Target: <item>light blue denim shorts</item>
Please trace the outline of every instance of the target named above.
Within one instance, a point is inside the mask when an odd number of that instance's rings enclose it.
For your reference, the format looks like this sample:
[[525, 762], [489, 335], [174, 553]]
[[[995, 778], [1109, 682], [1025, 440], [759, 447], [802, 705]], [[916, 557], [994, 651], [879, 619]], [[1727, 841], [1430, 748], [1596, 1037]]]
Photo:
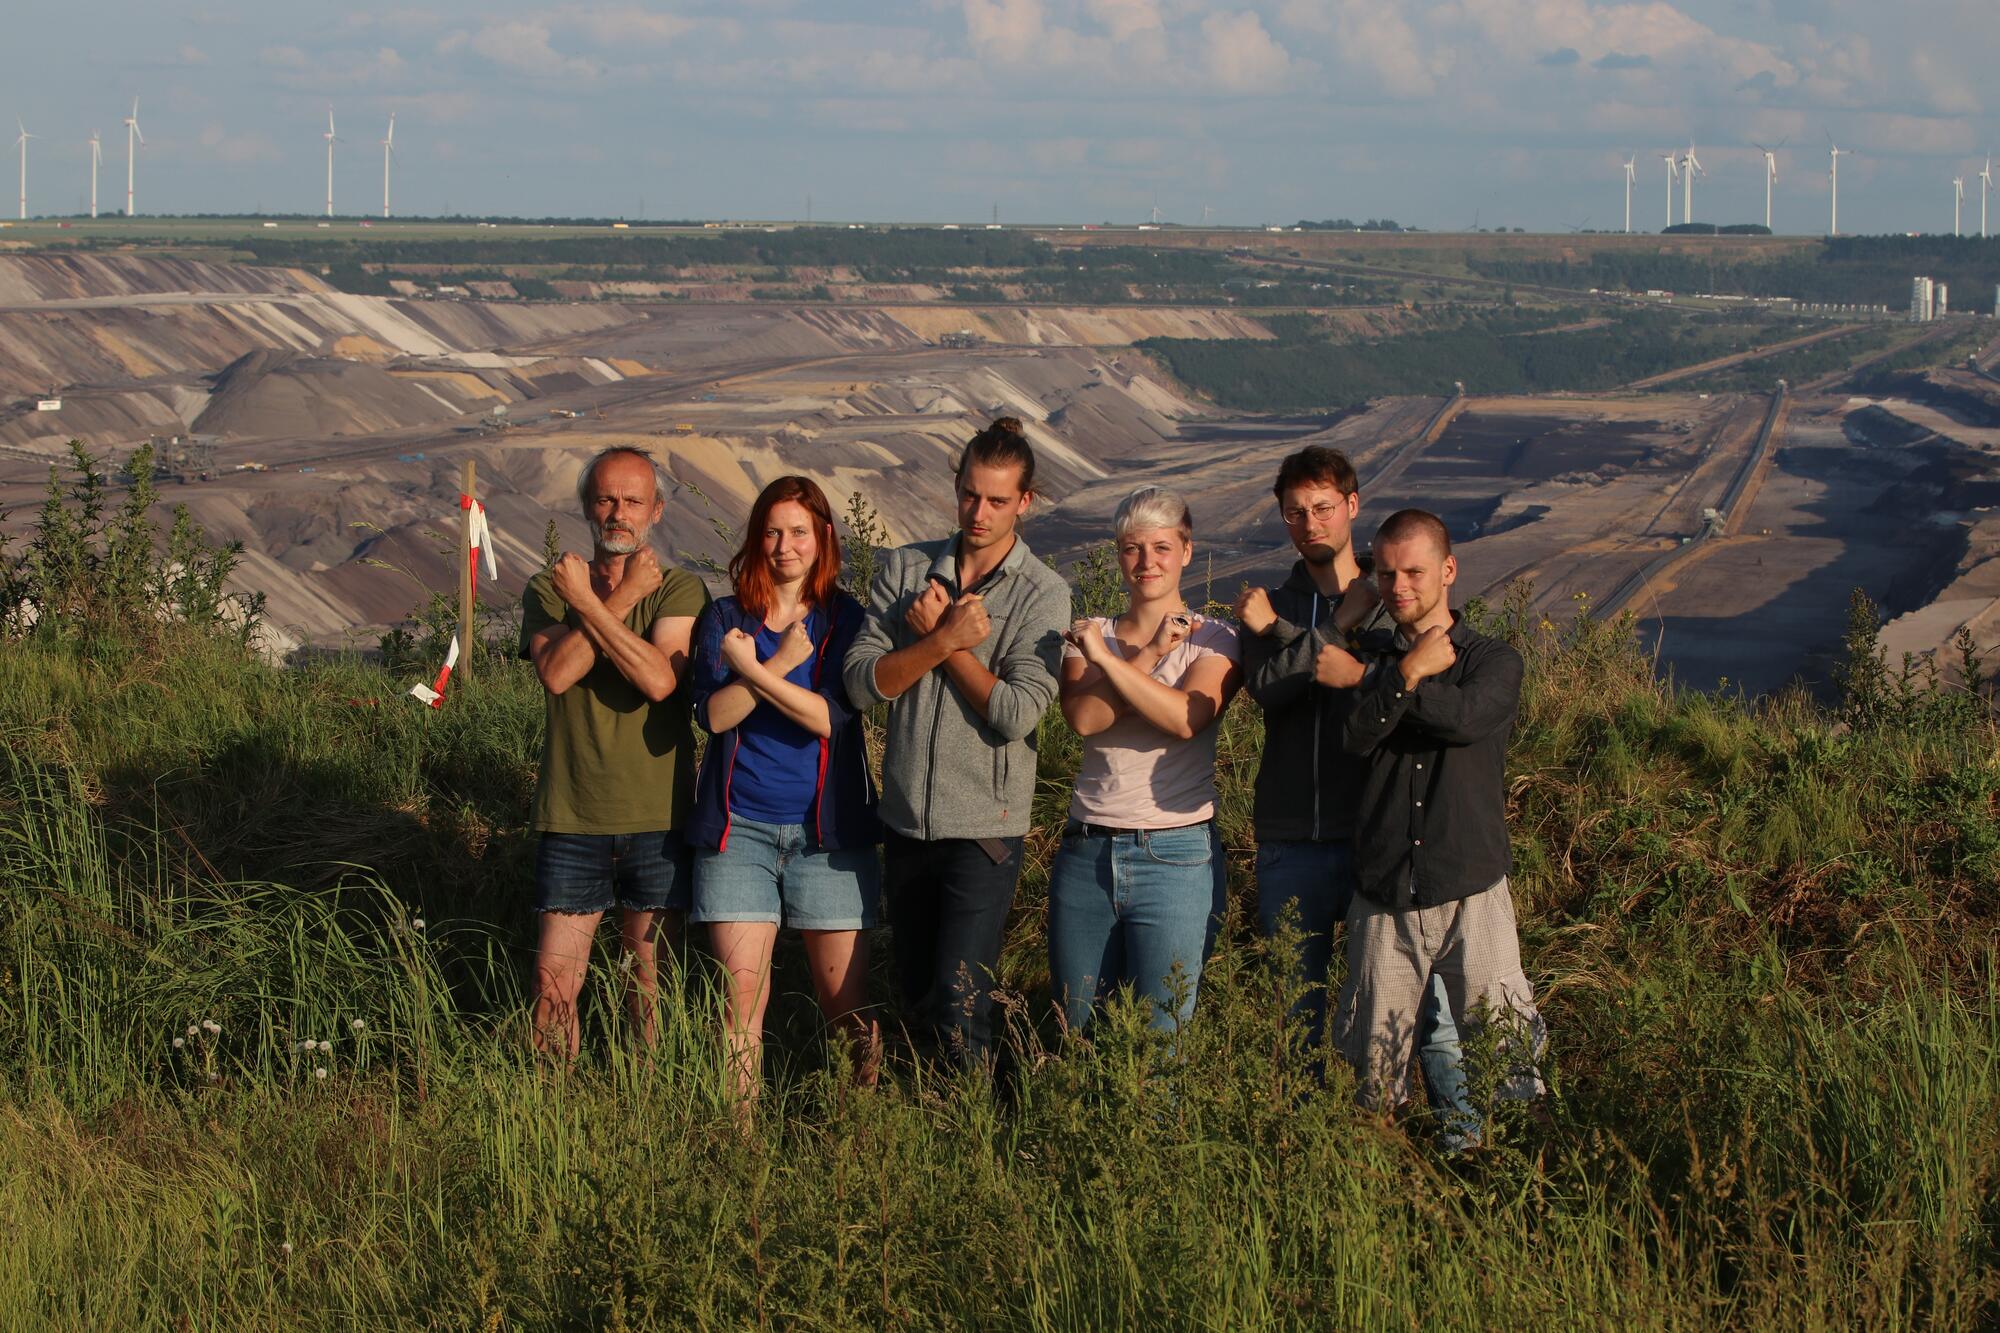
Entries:
[[766, 922], [800, 930], [834, 931], [866, 929], [877, 924], [880, 871], [878, 852], [874, 846], [816, 851], [803, 826], [770, 824], [731, 815], [725, 850], [696, 849], [693, 920], [697, 922]]

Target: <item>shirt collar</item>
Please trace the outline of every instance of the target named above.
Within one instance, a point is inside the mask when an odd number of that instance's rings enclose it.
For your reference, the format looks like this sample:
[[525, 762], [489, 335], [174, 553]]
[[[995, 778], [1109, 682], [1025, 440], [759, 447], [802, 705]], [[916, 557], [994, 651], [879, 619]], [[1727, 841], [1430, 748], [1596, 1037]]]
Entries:
[[[941, 583], [956, 594], [960, 591], [957, 577], [958, 555], [961, 536], [955, 534], [942, 544], [942, 548], [930, 567], [928, 577]], [[1027, 544], [1017, 529], [1012, 548], [1000, 564], [986, 577], [988, 585], [1013, 572], [1022, 561], [1031, 557]]]
[[[1464, 623], [1461, 613], [1453, 610], [1451, 625], [1447, 635], [1455, 645], [1463, 646], [1471, 631]], [[1393, 640], [1395, 648], [1401, 652], [1408, 652], [1413, 646], [1413, 641], [1408, 638], [1401, 626], [1396, 626], [1393, 631]]]

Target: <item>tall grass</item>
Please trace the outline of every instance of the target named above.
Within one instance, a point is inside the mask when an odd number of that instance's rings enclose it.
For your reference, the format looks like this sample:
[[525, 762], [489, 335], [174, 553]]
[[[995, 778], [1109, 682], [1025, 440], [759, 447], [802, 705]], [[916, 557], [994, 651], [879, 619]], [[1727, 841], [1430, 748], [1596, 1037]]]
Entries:
[[610, 958], [592, 972], [584, 1058], [560, 1072], [532, 1060], [521, 1031], [531, 875], [524, 823], [542, 710], [531, 674], [498, 662], [436, 712], [401, 697], [407, 682], [356, 660], [278, 671], [207, 632], [167, 633], [132, 651], [40, 634], [0, 645], [0, 1309], [19, 1327], [851, 1327], [1981, 1326], [2000, 1312], [2000, 986], [1995, 969], [2000, 779], [1992, 721], [1947, 699], [1845, 718], [1796, 696], [1755, 705], [1660, 684], [1620, 626], [1533, 622], [1519, 602], [1481, 613], [1527, 653], [1531, 669], [1510, 777], [1526, 955], [1553, 1032], [1550, 1122], [1501, 1118], [1489, 1148], [1467, 1160], [1441, 1157], [1424, 1127], [1361, 1114], [1343, 1069], [1318, 1085], [1290, 1009], [1289, 941], [1267, 946], [1248, 931], [1249, 785], [1263, 737], [1254, 709], [1233, 709], [1219, 745], [1233, 912], [1191, 1028], [1173, 1044], [1123, 1009], [1086, 1039], [1061, 1037], [1048, 1019], [1040, 910], [1075, 744], [1056, 723], [1044, 728], [1036, 832], [1005, 966], [1014, 1074], [1003, 1089], [900, 1066], [878, 1091], [856, 1093], [825, 1046], [795, 957], [781, 971], [770, 1099], [748, 1133], [731, 1119], [709, 963], [685, 954], [652, 1052], [627, 1039]]

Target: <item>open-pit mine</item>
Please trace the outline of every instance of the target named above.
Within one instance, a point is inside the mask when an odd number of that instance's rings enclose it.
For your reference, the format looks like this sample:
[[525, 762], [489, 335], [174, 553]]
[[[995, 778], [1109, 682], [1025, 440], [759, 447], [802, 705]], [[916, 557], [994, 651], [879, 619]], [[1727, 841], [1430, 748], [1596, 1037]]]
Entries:
[[1140, 483], [1168, 483], [1190, 496], [1199, 529], [1193, 585], [1226, 602], [1243, 580], [1277, 577], [1291, 558], [1267, 487], [1281, 453], [1310, 442], [1346, 449], [1362, 472], [1367, 519], [1413, 503], [1444, 514], [1460, 542], [1461, 594], [1490, 596], [1526, 579], [1543, 614], [1629, 609], [1677, 679], [1758, 692], [1825, 678], [1856, 586], [1888, 610], [1893, 651], [1934, 652], [1966, 626], [1987, 646], [2000, 638], [2000, 384], [1976, 369], [1929, 374], [1925, 394], [1882, 400], [1813, 384], [1746, 394], [1660, 390], [1529, 397], [1392, 398], [1318, 416], [1232, 415], [1200, 400], [1132, 344], [1149, 337], [1249, 339], [1271, 332], [1246, 308], [652, 301], [539, 302], [346, 295], [308, 271], [151, 256], [146, 253], [0, 256], [0, 510], [9, 533], [26, 529], [71, 438], [117, 463], [150, 438], [162, 459], [164, 504], [183, 504], [213, 537], [243, 543], [239, 585], [266, 594], [268, 622], [297, 644], [368, 646], [451, 574], [449, 527], [462, 459], [476, 458], [509, 597], [540, 564], [547, 523], [572, 550], [586, 542], [573, 491], [581, 465], [613, 442], [646, 446], [676, 481], [661, 544], [686, 563], [726, 559], [730, 532], [763, 482], [786, 471], [814, 475], [836, 500], [863, 495], [896, 541], [941, 533], [949, 523], [950, 460], [977, 424], [1002, 413], [1022, 417], [1040, 454], [1043, 501], [1027, 531], [1036, 548], [1066, 563], [1104, 537], [1117, 500]]

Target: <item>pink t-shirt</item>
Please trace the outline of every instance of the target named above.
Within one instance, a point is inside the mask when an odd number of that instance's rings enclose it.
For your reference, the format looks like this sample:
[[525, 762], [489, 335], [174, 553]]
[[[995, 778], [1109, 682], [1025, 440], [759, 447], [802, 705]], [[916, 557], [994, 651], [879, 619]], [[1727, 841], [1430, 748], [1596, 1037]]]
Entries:
[[[1190, 740], [1170, 736], [1131, 713], [1096, 735], [1085, 738], [1070, 811], [1071, 819], [1118, 828], [1148, 829], [1169, 828], [1202, 822], [1214, 816], [1216, 799], [1214, 775], [1217, 725], [1213, 722]], [[1179, 689], [1192, 666], [1203, 657], [1220, 656], [1233, 663], [1240, 660], [1236, 630], [1226, 623], [1197, 616], [1190, 635], [1152, 669], [1152, 678]], [[1113, 651], [1127, 658], [1111, 618], [1093, 618], [1092, 623]], [[1081, 650], [1065, 643], [1064, 658], [1081, 657]]]

